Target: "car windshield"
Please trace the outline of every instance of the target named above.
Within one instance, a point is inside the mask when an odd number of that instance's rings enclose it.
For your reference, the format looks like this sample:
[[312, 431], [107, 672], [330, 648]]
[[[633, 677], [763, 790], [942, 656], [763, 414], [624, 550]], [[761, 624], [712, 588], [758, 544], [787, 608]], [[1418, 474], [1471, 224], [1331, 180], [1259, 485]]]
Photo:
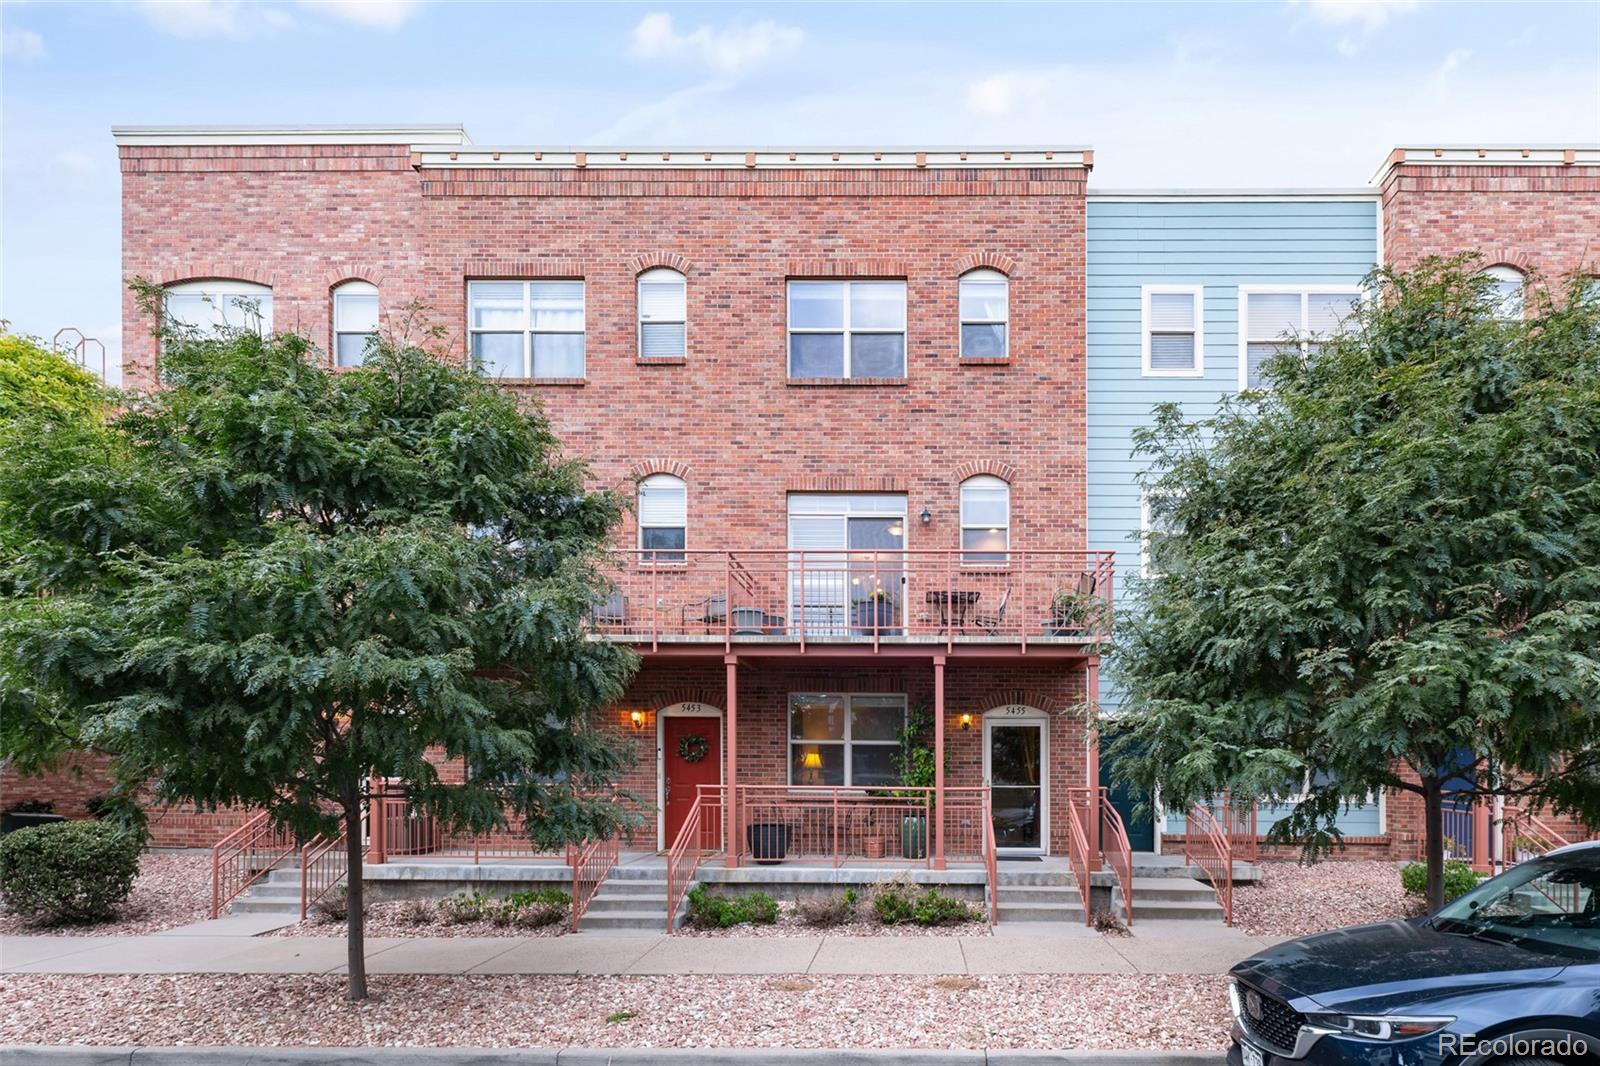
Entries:
[[1441, 931], [1501, 940], [1579, 957], [1600, 958], [1600, 848], [1587, 848], [1525, 862], [1488, 881], [1442, 908], [1429, 922]]

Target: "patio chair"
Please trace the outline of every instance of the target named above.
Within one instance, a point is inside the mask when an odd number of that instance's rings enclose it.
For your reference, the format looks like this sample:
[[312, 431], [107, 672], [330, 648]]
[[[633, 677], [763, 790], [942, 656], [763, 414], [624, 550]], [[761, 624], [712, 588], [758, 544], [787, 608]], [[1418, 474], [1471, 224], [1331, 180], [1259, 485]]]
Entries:
[[594, 601], [590, 611], [590, 621], [597, 627], [621, 627], [626, 615], [626, 599], [620, 590], [613, 590], [605, 601]]
[[991, 635], [998, 635], [1003, 625], [1012, 590], [1009, 584], [1004, 590], [994, 613], [988, 614], [977, 612], [972, 615], [973, 625]]
[[707, 633], [723, 626], [727, 619], [727, 599], [725, 593], [715, 593], [702, 600], [684, 605], [681, 610], [681, 620], [685, 628], [692, 624], [702, 625]]

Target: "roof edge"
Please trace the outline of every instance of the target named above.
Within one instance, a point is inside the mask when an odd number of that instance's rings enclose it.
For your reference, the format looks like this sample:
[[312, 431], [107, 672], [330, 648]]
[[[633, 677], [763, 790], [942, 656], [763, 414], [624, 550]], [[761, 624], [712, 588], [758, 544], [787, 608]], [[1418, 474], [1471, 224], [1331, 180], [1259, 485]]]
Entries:
[[384, 144], [465, 146], [473, 143], [462, 124], [260, 125], [139, 125], [114, 125], [110, 130], [117, 145], [168, 146], [301, 144]]
[[1541, 166], [1600, 165], [1600, 144], [1579, 142], [1568, 144], [1533, 144], [1396, 146], [1383, 161], [1371, 180], [1374, 185], [1380, 184], [1392, 169], [1404, 165], [1436, 165]]

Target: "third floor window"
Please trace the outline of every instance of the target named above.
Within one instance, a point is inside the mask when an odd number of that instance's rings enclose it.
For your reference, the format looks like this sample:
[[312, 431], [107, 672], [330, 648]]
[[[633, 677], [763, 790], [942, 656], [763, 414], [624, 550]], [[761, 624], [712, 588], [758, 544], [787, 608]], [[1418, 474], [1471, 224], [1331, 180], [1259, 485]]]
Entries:
[[789, 377], [798, 379], [901, 378], [905, 376], [906, 285], [904, 281], [862, 280], [858, 281], [789, 281], [788, 291]]
[[582, 280], [544, 280], [536, 281], [471, 281], [468, 286], [470, 346], [474, 365], [486, 376], [502, 378], [577, 379], [585, 377], [585, 288]]

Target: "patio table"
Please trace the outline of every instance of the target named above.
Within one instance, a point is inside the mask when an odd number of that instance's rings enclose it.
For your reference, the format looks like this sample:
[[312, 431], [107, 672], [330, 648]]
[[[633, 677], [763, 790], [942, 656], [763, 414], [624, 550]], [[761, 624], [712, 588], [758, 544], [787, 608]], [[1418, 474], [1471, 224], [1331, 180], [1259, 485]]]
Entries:
[[975, 590], [956, 590], [935, 589], [926, 591], [925, 602], [938, 608], [941, 628], [953, 626], [958, 629], [964, 629], [968, 612], [980, 599], [981, 593]]

